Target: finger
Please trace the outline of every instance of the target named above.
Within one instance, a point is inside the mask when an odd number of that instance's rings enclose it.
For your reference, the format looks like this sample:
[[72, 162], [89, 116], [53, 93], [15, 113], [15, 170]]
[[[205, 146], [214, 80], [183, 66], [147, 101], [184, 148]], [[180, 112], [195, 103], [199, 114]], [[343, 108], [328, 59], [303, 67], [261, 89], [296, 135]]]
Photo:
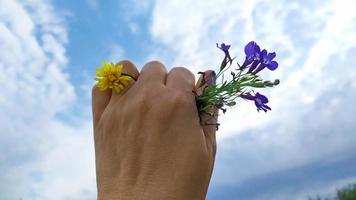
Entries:
[[[218, 114], [218, 110], [216, 106], [212, 106], [206, 109], [206, 111], [199, 113], [203, 130], [206, 140], [208, 149], [213, 155], [215, 157], [217, 145], [216, 142], [216, 131]], [[216, 85], [216, 75], [214, 71], [210, 70], [208, 70], [203, 73], [200, 77], [196, 85], [196, 89], [197, 95], [200, 95], [208, 88]]]
[[135, 78], [137, 80], [139, 76], [139, 72], [136, 67], [133, 63], [127, 60], [123, 60], [119, 62], [115, 65], [117, 66], [123, 64], [122, 75], [130, 76], [132, 78], [129, 81], [128, 85], [124, 87], [124, 89], [118, 93], [114, 91], [112, 93], [112, 100], [114, 101], [118, 98], [126, 93], [132, 86], [135, 82]]
[[93, 116], [94, 130], [100, 119], [102, 114], [107, 106], [111, 98], [111, 96], [112, 90], [110, 89], [103, 91], [101, 91], [95, 84], [94, 87], [92, 89], [92, 108]]
[[216, 85], [216, 75], [214, 71], [212, 70], [208, 70], [204, 72], [199, 72], [199, 74], [201, 74], [197, 82], [195, 87], [195, 91], [196, 91], [198, 96], [202, 94], [206, 88], [207, 89], [210, 86]]
[[165, 66], [161, 63], [157, 61], [152, 61], [147, 63], [146, 63], [142, 69], [139, 77], [138, 78], [137, 82], [142, 82], [146, 84], [159, 84], [164, 85], [166, 81], [167, 72]]
[[181, 90], [186, 91], [191, 93], [194, 88], [195, 78], [192, 72], [187, 69], [183, 67], [176, 67], [171, 70], [170, 71], [167, 76], [166, 85], [167, 87], [174, 88]]

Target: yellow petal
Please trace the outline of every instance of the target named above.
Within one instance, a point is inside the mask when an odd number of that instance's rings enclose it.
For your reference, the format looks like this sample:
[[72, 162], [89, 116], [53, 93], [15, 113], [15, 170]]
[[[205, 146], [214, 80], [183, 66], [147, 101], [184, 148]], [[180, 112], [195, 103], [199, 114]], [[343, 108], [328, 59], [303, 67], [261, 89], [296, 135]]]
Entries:
[[119, 94], [121, 91], [121, 90], [115, 87], [114, 90], [115, 92]]
[[96, 68], [97, 76], [103, 76], [103, 69], [101, 68]]
[[126, 76], [124, 75], [120, 77], [119, 80], [122, 81], [120, 80], [125, 81], [129, 81], [133, 79], [129, 76]]
[[128, 82], [126, 81], [120, 81], [120, 82], [123, 86], [127, 86], [128, 84]]
[[122, 72], [123, 66], [124, 65], [120, 64], [117, 66], [117, 72], [119, 75], [120, 76]]
[[124, 86], [120, 84], [115, 84], [114, 87], [115, 92], [120, 93], [124, 88]]
[[114, 68], [112, 63], [111, 62], [107, 64], [107, 68], [111, 70]]
[[103, 65], [102, 63], [103, 67], [104, 68], [108, 66], [106, 65], [108, 65], [106, 61], [103, 61]]
[[108, 85], [103, 82], [99, 82], [97, 85], [98, 88], [103, 91], [107, 89], [108, 87]]

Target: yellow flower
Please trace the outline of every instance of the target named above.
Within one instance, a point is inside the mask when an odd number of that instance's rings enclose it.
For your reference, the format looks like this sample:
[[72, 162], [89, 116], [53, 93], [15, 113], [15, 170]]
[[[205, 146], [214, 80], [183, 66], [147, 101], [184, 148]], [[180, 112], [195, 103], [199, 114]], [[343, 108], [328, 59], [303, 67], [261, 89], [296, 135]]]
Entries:
[[97, 76], [95, 79], [97, 82], [97, 87], [101, 90], [103, 91], [108, 89], [109, 88], [115, 90], [115, 92], [119, 93], [123, 90], [125, 86], [127, 86], [129, 82], [132, 78], [130, 76], [122, 75], [122, 71], [123, 65], [121, 64], [117, 66], [116, 66], [111, 62], [109, 63], [103, 62], [103, 67], [101, 68], [96, 68]]

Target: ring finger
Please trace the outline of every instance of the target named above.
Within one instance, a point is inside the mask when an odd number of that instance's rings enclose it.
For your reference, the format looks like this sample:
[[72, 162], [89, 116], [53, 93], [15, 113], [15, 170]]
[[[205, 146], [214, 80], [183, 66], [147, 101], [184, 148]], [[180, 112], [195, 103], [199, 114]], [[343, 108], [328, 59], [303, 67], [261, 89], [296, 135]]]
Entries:
[[120, 93], [118, 93], [114, 91], [112, 92], [112, 96], [113, 100], [120, 97], [121, 96], [126, 93], [135, 82], [135, 80], [137, 80], [139, 76], [139, 72], [136, 67], [133, 63], [127, 60], [123, 60], [119, 62], [115, 65], [117, 66], [123, 64], [122, 75], [131, 77], [131, 80], [127, 81], [129, 82], [128, 85], [126, 85]]

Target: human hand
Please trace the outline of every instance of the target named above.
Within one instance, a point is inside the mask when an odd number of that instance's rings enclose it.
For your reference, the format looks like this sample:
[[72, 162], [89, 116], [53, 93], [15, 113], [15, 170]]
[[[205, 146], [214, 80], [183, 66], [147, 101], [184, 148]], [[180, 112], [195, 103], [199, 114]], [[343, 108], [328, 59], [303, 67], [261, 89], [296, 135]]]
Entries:
[[[118, 94], [110, 90], [100, 91], [95, 85], [92, 92], [92, 102], [94, 129], [98, 199], [155, 199], [175, 199], [194, 200], [205, 199], [214, 164], [216, 149], [215, 125], [201, 126], [200, 120], [209, 123], [216, 123], [216, 117], [211, 117], [205, 113], [198, 113], [193, 92], [201, 93], [204, 86], [198, 88], [194, 84], [194, 75], [188, 70], [184, 68], [173, 68], [168, 74], [164, 66], [158, 62], [150, 62], [145, 65], [140, 73], [130, 61], [122, 61], [124, 73], [132, 75], [137, 81], [132, 80], [124, 90]], [[217, 109], [210, 110], [217, 115]], [[202, 84], [200, 79], [197, 86]], [[208, 71], [207, 76], [212, 73]]]

